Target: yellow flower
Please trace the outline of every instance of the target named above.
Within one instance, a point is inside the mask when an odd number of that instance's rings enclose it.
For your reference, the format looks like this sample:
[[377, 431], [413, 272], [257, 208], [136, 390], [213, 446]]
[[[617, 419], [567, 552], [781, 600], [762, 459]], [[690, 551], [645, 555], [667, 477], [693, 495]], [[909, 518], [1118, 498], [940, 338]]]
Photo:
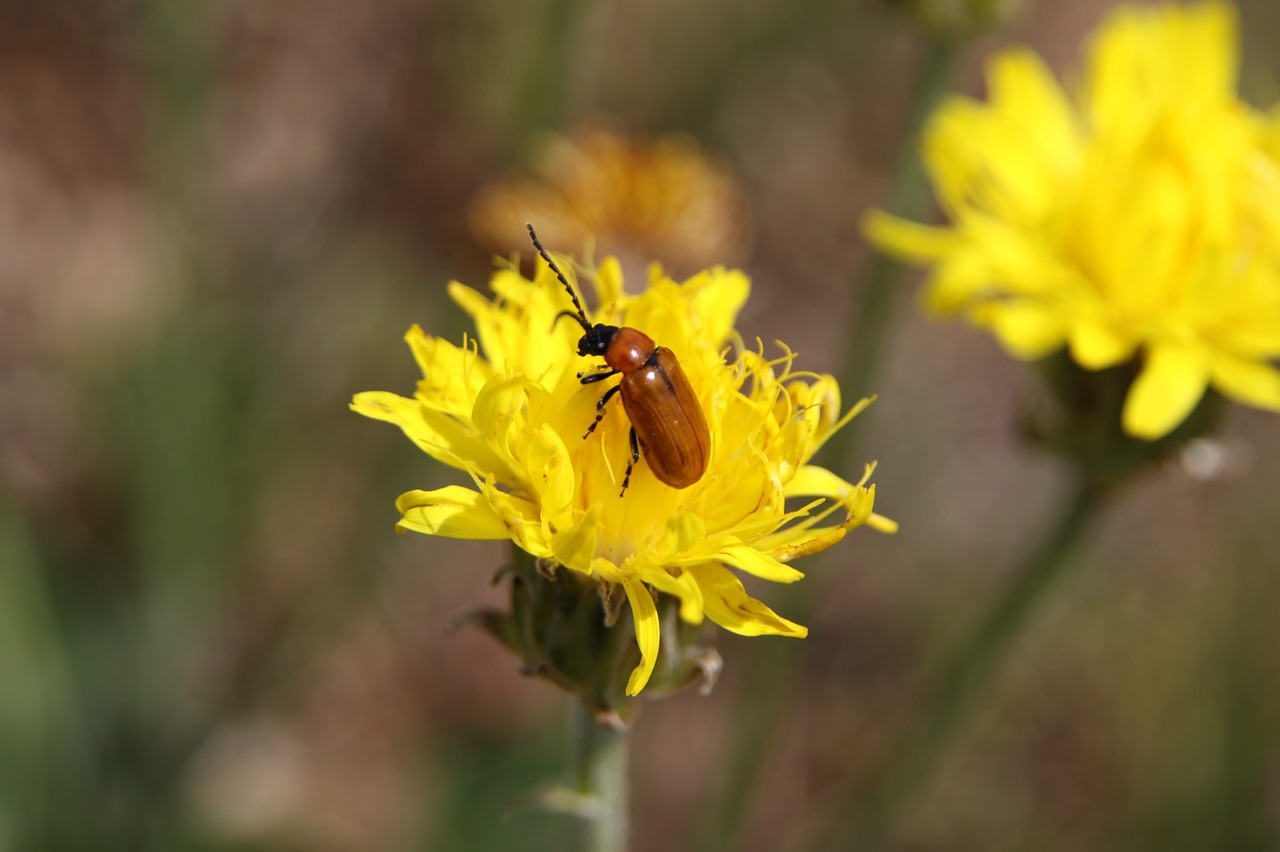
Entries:
[[829, 376], [793, 372], [790, 350], [772, 361], [756, 351], [741, 351], [727, 364], [724, 356], [738, 311], [748, 296], [749, 280], [740, 272], [715, 267], [678, 284], [654, 266], [648, 290], [636, 296], [625, 293], [617, 260], [607, 258], [593, 276], [600, 308], [590, 320], [638, 328], [675, 353], [704, 409], [712, 437], [708, 470], [694, 485], [678, 491], [656, 480], [642, 457], [624, 494], [619, 494], [628, 451], [629, 422], [618, 401], [611, 402], [598, 429], [583, 439], [602, 392], [612, 381], [583, 386], [577, 374], [599, 367], [600, 360], [575, 354], [581, 327], [556, 315], [572, 307], [568, 294], [544, 263], [532, 282], [511, 267], [493, 276], [494, 301], [455, 281], [449, 295], [476, 322], [476, 337], [457, 346], [412, 327], [406, 338], [424, 375], [412, 399], [385, 392], [360, 393], [351, 404], [356, 412], [398, 425], [425, 453], [470, 475], [471, 485], [405, 493], [398, 499], [399, 529], [458, 538], [509, 539], [531, 555], [623, 588], [631, 605], [641, 658], [626, 686], [628, 696], [643, 689], [655, 665], [660, 632], [653, 590], [678, 597], [680, 617], [694, 625], [708, 619], [737, 634], [804, 636], [807, 629], [779, 616], [749, 594], [731, 568], [771, 581], [791, 583], [803, 575], [787, 563], [830, 546], [861, 523], [890, 532], [896, 525], [872, 512], [875, 490], [868, 471], [856, 485], [807, 461], [829, 436], [870, 402], [864, 399], [841, 417], [838, 384]]
[[959, 313], [995, 334], [1010, 354], [1031, 360], [1067, 347], [1078, 365], [1093, 371], [1143, 357], [1142, 367], [1126, 398], [1121, 422], [1127, 433], [1148, 440], [1162, 438], [1186, 418], [1210, 386], [1239, 402], [1280, 411], [1280, 146], [1280, 112], [1267, 117], [1243, 104], [1234, 93], [1238, 50], [1235, 13], [1225, 2], [1184, 6], [1120, 7], [1094, 36], [1078, 96], [1069, 98], [1039, 58], [1023, 49], [996, 56], [987, 69], [988, 101], [954, 97], [941, 104], [925, 132], [924, 158], [950, 227], [928, 227], [874, 212], [864, 226], [870, 241], [902, 258], [934, 267], [925, 297], [928, 308], [942, 315]]
[[533, 176], [490, 185], [478, 194], [469, 211], [473, 231], [483, 243], [502, 252], [527, 251], [523, 223], [534, 221], [547, 244], [579, 247], [596, 238], [602, 251], [632, 259], [655, 259], [687, 273], [717, 262], [732, 263], [744, 257], [749, 228], [742, 195], [729, 171], [704, 153], [692, 138], [673, 134], [654, 137], [620, 135], [601, 129], [582, 128], [568, 136], [548, 135], [536, 158]]

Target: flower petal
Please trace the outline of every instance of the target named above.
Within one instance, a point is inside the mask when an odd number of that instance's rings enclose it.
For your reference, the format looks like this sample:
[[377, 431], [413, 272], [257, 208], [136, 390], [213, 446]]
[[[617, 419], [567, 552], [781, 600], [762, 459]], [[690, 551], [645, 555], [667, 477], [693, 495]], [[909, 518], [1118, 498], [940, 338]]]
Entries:
[[409, 530], [426, 534], [462, 539], [488, 540], [509, 538], [510, 533], [506, 525], [480, 492], [461, 486], [448, 486], [434, 491], [414, 490], [401, 495], [395, 504], [403, 516], [396, 526], [399, 531]]
[[767, 580], [784, 583], [791, 583], [804, 577], [803, 573], [760, 551], [753, 547], [744, 545], [722, 547], [716, 555], [717, 558], [741, 570]]
[[673, 569], [676, 574], [663, 567], [637, 568], [642, 579], [660, 592], [672, 595], [680, 600], [680, 618], [691, 624], [701, 624], [704, 616], [704, 602], [702, 590], [690, 571], [683, 569]]
[[1209, 380], [1208, 364], [1204, 353], [1199, 348], [1184, 346], [1164, 345], [1151, 348], [1142, 371], [1129, 390], [1122, 414], [1122, 424], [1125, 431], [1134, 436], [1148, 440], [1155, 440], [1167, 434], [1183, 421], [1203, 396]]
[[528, 415], [531, 395], [540, 390], [520, 374], [503, 374], [496, 376], [487, 383], [477, 396], [472, 417], [473, 424], [490, 448], [512, 468], [518, 470], [525, 467], [530, 432]]
[[883, 251], [901, 259], [916, 263], [924, 263], [944, 258], [960, 246], [960, 242], [953, 229], [918, 224], [878, 210], [872, 210], [862, 218], [862, 231], [868, 241]]
[[1078, 322], [1070, 329], [1070, 340], [1071, 354], [1077, 363], [1089, 370], [1098, 370], [1125, 362], [1131, 357], [1136, 347], [1136, 342], [1130, 338], [1119, 334], [1113, 329], [1101, 323], [1093, 322]]
[[591, 564], [596, 552], [599, 520], [602, 509], [601, 504], [595, 504], [584, 516], [581, 522], [562, 529], [550, 531], [550, 547], [557, 561], [562, 565], [584, 573], [591, 573]]
[[656, 605], [647, 587], [636, 578], [623, 574], [619, 576], [630, 603], [635, 624], [636, 637], [641, 656], [641, 662], [630, 675], [626, 688], [626, 694], [630, 696], [637, 695], [647, 683], [655, 667], [659, 650], [661, 630]]
[[489, 366], [473, 349], [458, 347], [442, 339], [426, 335], [416, 323], [410, 329], [405, 338], [424, 377], [418, 384], [415, 395], [419, 400], [435, 409], [469, 421], [475, 396], [492, 375]]
[[1212, 380], [1214, 385], [1225, 394], [1246, 404], [1272, 410], [1280, 410], [1280, 369], [1271, 364], [1219, 354], [1214, 357], [1212, 367]]
[[842, 497], [852, 492], [855, 486], [825, 468], [814, 465], [806, 465], [799, 468], [794, 476], [784, 487], [784, 493], [786, 497], [807, 496], [820, 496], [836, 498]]
[[717, 348], [729, 340], [739, 312], [749, 296], [750, 290], [749, 279], [740, 271], [717, 268], [686, 282], [685, 287], [691, 288], [691, 303], [704, 328], [703, 335]]
[[350, 405], [351, 410], [368, 417], [397, 425], [421, 449], [434, 458], [453, 467], [474, 472], [483, 471], [508, 470], [509, 466], [495, 455], [474, 429], [443, 412], [434, 411], [419, 401], [387, 392], [373, 391], [356, 394]]
[[568, 450], [559, 434], [548, 425], [544, 424], [536, 429], [527, 449], [527, 476], [533, 490], [538, 494], [543, 522], [548, 528], [548, 535], [573, 524], [573, 501], [575, 493], [575, 471]]
[[764, 604], [748, 595], [742, 582], [730, 571], [715, 563], [707, 563], [691, 568], [690, 572], [702, 589], [705, 615], [726, 630], [745, 636], [780, 635], [801, 638], [807, 636], [807, 628], [779, 616]]
[[971, 315], [977, 324], [988, 327], [994, 332], [1008, 352], [1015, 357], [1024, 360], [1036, 360], [1052, 353], [1064, 344], [1064, 332], [1061, 316], [1043, 303], [1029, 300], [1008, 300], [977, 305]]

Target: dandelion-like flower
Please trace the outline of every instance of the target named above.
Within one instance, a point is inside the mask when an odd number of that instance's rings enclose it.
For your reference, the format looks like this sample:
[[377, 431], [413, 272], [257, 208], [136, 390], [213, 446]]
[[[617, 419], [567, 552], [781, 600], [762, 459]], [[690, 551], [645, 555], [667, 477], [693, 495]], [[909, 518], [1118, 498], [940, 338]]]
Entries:
[[687, 273], [718, 263], [732, 263], [743, 258], [749, 231], [743, 196], [729, 170], [700, 148], [692, 138], [677, 133], [658, 136], [623, 135], [599, 128], [582, 128], [567, 136], [549, 135], [536, 154], [531, 175], [488, 185], [478, 194], [469, 211], [473, 230], [483, 243], [502, 252], [529, 249], [523, 238], [525, 222], [535, 221], [548, 245], [579, 247], [594, 238], [604, 252], [629, 258], [654, 259]]
[[993, 333], [1013, 356], [1035, 360], [1066, 347], [1077, 364], [1091, 371], [1143, 359], [1122, 407], [1122, 426], [1128, 434], [1151, 441], [1163, 437], [1187, 418], [1210, 386], [1238, 402], [1280, 411], [1280, 117], [1251, 110], [1235, 94], [1238, 53], [1235, 12], [1223, 2], [1119, 8], [1096, 33], [1077, 97], [1068, 97], [1039, 58], [1027, 50], [1009, 50], [993, 60], [987, 69], [988, 101], [954, 97], [939, 108], [925, 131], [924, 158], [949, 227], [928, 227], [876, 212], [864, 223], [870, 241], [901, 258], [933, 266], [925, 302], [940, 315], [960, 314]]
[[492, 276], [493, 301], [459, 283], [450, 284], [450, 296], [475, 322], [477, 335], [458, 346], [412, 327], [406, 338], [424, 375], [411, 399], [387, 392], [360, 393], [351, 406], [358, 413], [397, 425], [427, 454], [469, 475], [471, 483], [401, 495], [399, 529], [458, 538], [509, 539], [544, 566], [598, 581], [604, 598], [630, 601], [640, 659], [627, 680], [625, 694], [636, 695], [651, 678], [664, 632], [655, 602], [658, 592], [678, 600], [678, 618], [693, 625], [708, 619], [738, 634], [804, 637], [807, 631], [750, 596], [735, 571], [786, 584], [803, 576], [789, 562], [833, 545], [860, 524], [891, 532], [895, 524], [872, 512], [876, 488], [868, 483], [872, 466], [856, 484], [808, 461], [826, 439], [870, 402], [863, 400], [841, 415], [839, 388], [833, 377], [794, 371], [792, 352], [784, 348], [776, 359], [742, 347], [728, 360], [737, 312], [748, 297], [749, 281], [743, 273], [714, 267], [678, 284], [654, 266], [644, 293], [626, 294], [617, 261], [609, 257], [592, 273], [599, 308], [589, 320], [640, 329], [676, 355], [705, 414], [711, 438], [707, 471], [693, 485], [677, 490], [657, 480], [642, 456], [624, 493], [620, 493], [629, 450], [630, 423], [616, 399], [608, 405], [598, 428], [584, 439], [603, 391], [616, 380], [583, 385], [578, 374], [595, 370], [600, 360], [577, 355], [578, 324], [556, 320], [573, 306], [565, 289], [544, 263], [531, 281], [511, 266]]

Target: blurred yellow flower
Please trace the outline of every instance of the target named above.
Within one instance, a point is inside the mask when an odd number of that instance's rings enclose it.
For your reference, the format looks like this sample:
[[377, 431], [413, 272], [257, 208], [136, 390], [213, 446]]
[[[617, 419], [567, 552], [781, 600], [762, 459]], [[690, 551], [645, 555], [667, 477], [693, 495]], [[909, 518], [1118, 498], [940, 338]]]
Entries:
[[1077, 364], [1094, 371], [1143, 356], [1143, 365], [1125, 400], [1121, 423], [1127, 433], [1150, 441], [1164, 436], [1186, 418], [1210, 386], [1245, 404], [1280, 411], [1280, 173], [1280, 113], [1260, 114], [1241, 102], [1235, 94], [1238, 55], [1236, 14], [1226, 2], [1191, 5], [1126, 6], [1114, 11], [1094, 37], [1078, 97], [1069, 98], [1040, 59], [1027, 50], [1010, 50], [993, 59], [987, 70], [988, 101], [954, 97], [938, 108], [924, 135], [924, 158], [949, 227], [927, 227], [874, 211], [864, 223], [869, 240], [897, 256], [934, 267], [926, 294], [927, 307], [943, 315], [959, 313], [988, 330], [1017, 358], [1038, 359], [1066, 346]]
[[[807, 462], [827, 438], [870, 402], [864, 399], [841, 417], [839, 387], [831, 376], [792, 372], [793, 352], [771, 361], [756, 351], [741, 351], [727, 364], [724, 357], [738, 311], [748, 296], [749, 280], [740, 272], [715, 267], [678, 284], [653, 266], [648, 290], [636, 296], [625, 293], [618, 262], [608, 257], [593, 275], [600, 308], [590, 320], [639, 328], [675, 353], [706, 413], [712, 444], [706, 474], [689, 488], [674, 490], [656, 479], [641, 456], [624, 496], [619, 494], [628, 448], [629, 422], [617, 401], [608, 405], [599, 429], [583, 439], [606, 383], [582, 386], [577, 375], [600, 361], [575, 354], [579, 325], [555, 320], [572, 302], [545, 263], [531, 282], [512, 267], [499, 270], [492, 279], [493, 301], [455, 281], [448, 292], [476, 323], [476, 337], [456, 346], [413, 327], [406, 338], [424, 375], [412, 399], [385, 392], [359, 393], [352, 410], [397, 425], [427, 454], [470, 475], [472, 485], [406, 493], [399, 498], [400, 529], [458, 538], [509, 539], [528, 553], [625, 590], [634, 618], [641, 660], [625, 687], [630, 696], [643, 689], [654, 668], [661, 632], [652, 589], [678, 597], [682, 619], [695, 624], [708, 619], [737, 634], [803, 636], [807, 631], [751, 597], [730, 567], [775, 582], [791, 583], [803, 575], [786, 563], [831, 546], [860, 524], [891, 532], [896, 525], [872, 512], [875, 488], [867, 484], [872, 467], [856, 485]], [[789, 509], [788, 498], [812, 498]]]
[[534, 176], [492, 184], [479, 192], [469, 211], [473, 231], [483, 243], [502, 252], [529, 250], [522, 238], [525, 222], [535, 222], [548, 245], [581, 247], [594, 238], [603, 252], [643, 260], [657, 259], [669, 267], [689, 272], [717, 263], [733, 263], [744, 259], [749, 229], [742, 195], [728, 170], [706, 155], [691, 137], [673, 134], [655, 137], [625, 136], [597, 128], [581, 129], [568, 136], [548, 135], [534, 162]]

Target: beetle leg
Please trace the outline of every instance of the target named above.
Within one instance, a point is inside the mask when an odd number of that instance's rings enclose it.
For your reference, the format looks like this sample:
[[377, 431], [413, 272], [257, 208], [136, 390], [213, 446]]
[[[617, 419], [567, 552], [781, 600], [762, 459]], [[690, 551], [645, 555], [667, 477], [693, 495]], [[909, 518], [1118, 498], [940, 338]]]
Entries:
[[597, 412], [594, 420], [584, 435], [584, 440], [593, 432], [605, 415], [604, 406], [620, 389], [622, 385], [617, 385], [605, 392], [596, 404]]
[[598, 382], [611, 377], [620, 371], [610, 369], [604, 372], [588, 373], [578, 373], [579, 382], [584, 385]]
[[639, 461], [640, 453], [637, 435], [634, 426], [630, 430], [630, 437], [631, 457], [629, 458], [625, 473], [622, 489], [619, 496], [623, 496], [629, 484], [629, 481], [634, 465]]

